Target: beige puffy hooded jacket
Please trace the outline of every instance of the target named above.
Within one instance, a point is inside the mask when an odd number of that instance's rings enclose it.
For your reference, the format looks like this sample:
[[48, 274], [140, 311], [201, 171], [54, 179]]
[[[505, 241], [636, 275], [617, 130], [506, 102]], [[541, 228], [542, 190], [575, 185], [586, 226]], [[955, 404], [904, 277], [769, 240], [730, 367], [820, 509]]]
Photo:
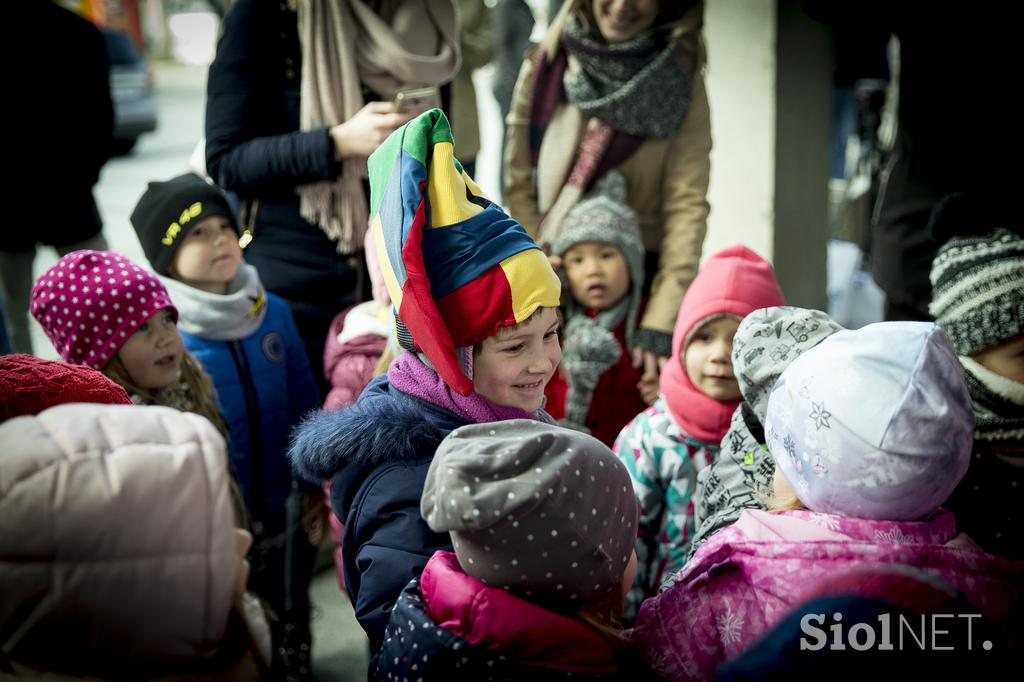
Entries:
[[0, 424], [0, 662], [8, 672], [45, 671], [141, 678], [218, 659], [230, 624], [246, 621], [234, 610], [239, 567], [224, 440], [203, 417], [158, 406], [67, 404]]

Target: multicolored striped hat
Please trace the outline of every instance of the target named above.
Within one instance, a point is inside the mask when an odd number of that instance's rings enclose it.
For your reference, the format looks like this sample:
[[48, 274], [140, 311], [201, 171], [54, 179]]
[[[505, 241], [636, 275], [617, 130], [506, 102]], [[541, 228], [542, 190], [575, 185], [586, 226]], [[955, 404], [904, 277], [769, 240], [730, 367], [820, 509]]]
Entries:
[[473, 384], [460, 367], [457, 348], [471, 346], [496, 333], [499, 328], [521, 323], [541, 307], [558, 307], [561, 285], [544, 254], [522, 226], [486, 197], [454, 156], [454, 141], [447, 118], [440, 109], [431, 109], [393, 132], [368, 160], [371, 195], [371, 223], [380, 264], [392, 301], [399, 341], [407, 350], [422, 351], [446, 384], [464, 396], [473, 392]]

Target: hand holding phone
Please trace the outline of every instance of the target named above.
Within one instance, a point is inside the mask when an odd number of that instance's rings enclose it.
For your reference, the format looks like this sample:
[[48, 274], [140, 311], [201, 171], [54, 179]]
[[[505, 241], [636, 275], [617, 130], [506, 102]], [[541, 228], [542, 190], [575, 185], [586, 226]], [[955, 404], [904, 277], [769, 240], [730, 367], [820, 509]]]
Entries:
[[429, 109], [440, 105], [440, 93], [438, 87], [424, 87], [399, 91], [393, 100], [392, 111], [396, 113], [414, 113], [418, 114]]
[[412, 114], [393, 112], [393, 102], [373, 101], [364, 105], [362, 109], [345, 122], [331, 127], [329, 133], [335, 148], [335, 156], [338, 160], [349, 158], [366, 158], [386, 139], [389, 134], [412, 118]]

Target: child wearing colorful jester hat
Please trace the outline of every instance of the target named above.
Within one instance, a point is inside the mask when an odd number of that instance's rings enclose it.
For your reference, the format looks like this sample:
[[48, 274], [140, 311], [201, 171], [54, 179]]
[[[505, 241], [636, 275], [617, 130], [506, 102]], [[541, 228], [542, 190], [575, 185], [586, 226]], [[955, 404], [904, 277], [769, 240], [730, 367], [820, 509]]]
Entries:
[[673, 354], [660, 375], [661, 397], [623, 429], [613, 448], [630, 472], [641, 513], [637, 542], [638, 574], [627, 607], [627, 618], [642, 600], [656, 591], [663, 576], [681, 568], [695, 527], [692, 502], [698, 473], [715, 460], [732, 416], [742, 397], [732, 366], [732, 340], [741, 320], [755, 309], [784, 304], [783, 296], [770, 264], [748, 248], [734, 245], [711, 256], [695, 278], [681, 304], [673, 337]]
[[487, 198], [453, 156], [453, 138], [446, 117], [435, 108], [398, 129], [369, 159], [372, 229], [382, 270], [392, 302], [398, 339], [407, 351], [391, 364], [388, 374], [372, 381], [353, 406], [311, 417], [297, 430], [290, 453], [295, 469], [312, 482], [332, 478], [331, 495], [334, 511], [347, 528], [342, 549], [345, 577], [357, 619], [368, 634], [373, 652], [379, 651], [392, 606], [410, 580], [419, 575], [434, 551], [452, 549], [449, 534], [431, 530], [420, 514], [420, 500], [433, 453], [446, 435], [460, 426], [514, 419], [552, 420], [544, 411], [544, 389], [560, 360], [558, 308], [561, 284], [544, 254], [518, 223]]

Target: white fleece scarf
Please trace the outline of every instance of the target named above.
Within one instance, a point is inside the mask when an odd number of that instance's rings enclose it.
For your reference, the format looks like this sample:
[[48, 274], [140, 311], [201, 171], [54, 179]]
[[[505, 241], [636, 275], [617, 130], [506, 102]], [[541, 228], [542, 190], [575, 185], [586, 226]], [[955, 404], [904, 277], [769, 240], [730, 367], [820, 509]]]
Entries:
[[210, 293], [165, 276], [159, 276], [179, 312], [179, 329], [197, 337], [210, 340], [237, 340], [246, 338], [260, 327], [266, 316], [266, 294], [255, 267], [243, 263], [228, 289], [228, 293], [223, 295]]

